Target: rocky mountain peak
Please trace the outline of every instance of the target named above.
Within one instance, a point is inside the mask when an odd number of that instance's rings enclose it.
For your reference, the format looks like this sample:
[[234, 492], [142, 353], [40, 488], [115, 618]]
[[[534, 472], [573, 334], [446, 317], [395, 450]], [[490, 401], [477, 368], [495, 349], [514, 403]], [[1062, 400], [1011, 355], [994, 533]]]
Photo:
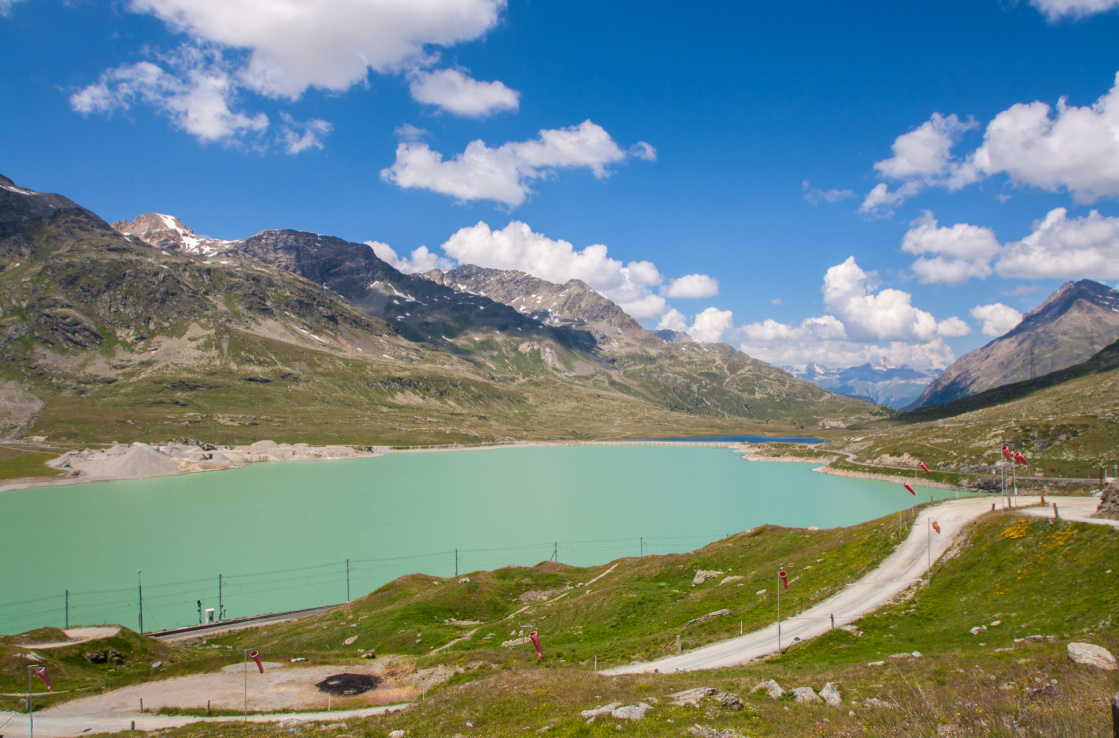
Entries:
[[1119, 338], [1119, 292], [1090, 279], [1065, 283], [1036, 308], [1025, 316], [1017, 327], [985, 345], [966, 354], [950, 366], [941, 377], [928, 386], [916, 406], [925, 407], [973, 395], [988, 389], [1035, 378], [1082, 363]]
[[874, 362], [871, 366], [871, 368], [877, 371], [886, 371], [898, 368], [889, 361], [883, 357]]
[[177, 250], [209, 256], [228, 249], [232, 242], [197, 236], [192, 229], [186, 226], [177, 217], [156, 213], [148, 213], [139, 216], [131, 222], [123, 220], [112, 223], [113, 229], [125, 236], [134, 237], [151, 246], [166, 251]]

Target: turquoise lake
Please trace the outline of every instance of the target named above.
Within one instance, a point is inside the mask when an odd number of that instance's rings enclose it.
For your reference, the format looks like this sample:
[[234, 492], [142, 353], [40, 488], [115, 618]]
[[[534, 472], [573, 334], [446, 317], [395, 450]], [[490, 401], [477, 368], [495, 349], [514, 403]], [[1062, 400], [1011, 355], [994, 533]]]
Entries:
[[[429, 453], [400, 453], [360, 460], [262, 463], [235, 470], [138, 481], [87, 484], [0, 493], [0, 557], [4, 580], [0, 589], [0, 634], [65, 624], [68, 589], [70, 626], [111, 623], [138, 628], [139, 585], [142, 581], [144, 631], [197, 624], [199, 599], [203, 608], [218, 608], [220, 574], [226, 618], [346, 602], [348, 557], [350, 597], [355, 599], [402, 575], [419, 572], [447, 578], [459, 574], [514, 564], [531, 565], [554, 557], [574, 565], [600, 564], [619, 557], [689, 551], [725, 536], [764, 524], [829, 527], [849, 525], [886, 515], [916, 501], [900, 485], [813, 473], [809, 464], [747, 462], [726, 448], [626, 447], [535, 447]], [[918, 487], [919, 501], [954, 496], [956, 492]]]

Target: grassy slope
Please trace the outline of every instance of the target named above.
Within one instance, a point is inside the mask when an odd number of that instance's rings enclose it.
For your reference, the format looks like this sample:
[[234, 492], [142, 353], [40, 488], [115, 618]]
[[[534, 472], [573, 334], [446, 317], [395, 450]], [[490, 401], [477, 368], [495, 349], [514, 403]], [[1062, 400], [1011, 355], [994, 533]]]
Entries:
[[857, 452], [860, 461], [873, 461], [882, 456], [898, 457], [907, 453], [923, 460], [935, 470], [964, 472], [979, 470], [992, 471], [1004, 442], [1021, 451], [1031, 460], [1029, 473], [1044, 476], [1098, 478], [1100, 466], [1106, 466], [1108, 475], [1112, 474], [1112, 465], [1119, 462], [1119, 369], [1109, 369], [1056, 384], [1037, 384], [1010, 400], [973, 409], [961, 406], [967, 412], [949, 417], [935, 417], [924, 411], [857, 428], [857, 438], [836, 445]]
[[[1070, 662], [1064, 654], [1066, 640], [1089, 641], [1117, 650], [1119, 639], [1111, 623], [1119, 598], [1108, 570], [1119, 556], [1119, 541], [1113, 529], [997, 513], [974, 524], [954, 556], [937, 564], [930, 584], [916, 588], [910, 599], [884, 608], [855, 624], [861, 637], [840, 630], [787, 651], [782, 658], [744, 667], [692, 674], [602, 677], [572, 663], [585, 651], [616, 645], [616, 659], [663, 648], [665, 638], [648, 639], [651, 631], [679, 632], [682, 619], [721, 603], [729, 588], [752, 593], [761, 583], [737, 588], [710, 580], [693, 591], [688, 585], [693, 567], [713, 565], [743, 574], [742, 562], [769, 574], [780, 562], [801, 578], [789, 592], [809, 592], [800, 607], [827, 588], [822, 571], [875, 558], [887, 541], [890, 520], [814, 534], [811, 546], [803, 546], [805, 532], [770, 528], [733, 537], [686, 556], [621, 560], [615, 572], [590, 587], [600, 595], [598, 606], [584, 612], [576, 605], [584, 587], [533, 614], [549, 658], [519, 670], [519, 649], [500, 649], [477, 643], [487, 630], [437, 658], [418, 655], [469, 627], [442, 626], [442, 618], [499, 617], [523, 606], [513, 598], [526, 590], [589, 580], [606, 569], [578, 570], [554, 564], [470, 575], [477, 587], [419, 576], [407, 577], [326, 616], [217, 640], [236, 649], [245, 638], [266, 646], [270, 658], [297, 653], [320, 663], [371, 646], [415, 655], [419, 666], [442, 660], [468, 669], [405, 714], [348, 722], [349, 736], [384, 736], [396, 728], [414, 735], [520, 735], [549, 726], [549, 736], [680, 735], [694, 722], [753, 736], [824, 735], [910, 736], [915, 735], [1111, 735], [1106, 701], [1114, 690], [1113, 675]], [[771, 677], [787, 688], [837, 683], [846, 702], [842, 710], [747, 694], [755, 684]], [[669, 692], [707, 685], [739, 693], [746, 704], [741, 711], [727, 710], [710, 700], [702, 710], [667, 705]], [[606, 718], [588, 724], [577, 713], [611, 701], [629, 703], [658, 700], [648, 720], [632, 724]], [[275, 735], [275, 727], [226, 725], [218, 727], [192, 726], [163, 734], [177, 736]], [[27, 684], [9, 670], [10, 651], [0, 650], [4, 691], [17, 691]], [[728, 635], [717, 619], [694, 642]], [[895, 709], [867, 709], [862, 705], [870, 696], [894, 703]], [[1053, 635], [1058, 642], [1013, 643], [1029, 634]], [[562, 614], [565, 610], [583, 625], [584, 636], [575, 636]], [[921, 651], [921, 659], [888, 659], [890, 653]], [[347, 649], [340, 640], [356, 632], [359, 640]], [[764, 623], [770, 618], [768, 603], [755, 614]], [[982, 623], [990, 628], [976, 637], [967, 630]], [[729, 603], [747, 620], [751, 607]], [[1049, 684], [1057, 696], [1030, 693]], [[63, 686], [73, 684], [63, 668]], [[502, 625], [504, 638], [514, 628]]]

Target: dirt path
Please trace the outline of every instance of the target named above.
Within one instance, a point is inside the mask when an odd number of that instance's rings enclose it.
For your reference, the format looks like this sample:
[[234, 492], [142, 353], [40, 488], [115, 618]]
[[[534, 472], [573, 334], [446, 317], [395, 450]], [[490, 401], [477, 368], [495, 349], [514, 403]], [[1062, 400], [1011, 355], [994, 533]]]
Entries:
[[[152, 731], [179, 727], [193, 723], [218, 723], [243, 721], [241, 717], [175, 717], [144, 714], [124, 714], [105, 716], [63, 716], [37, 712], [34, 717], [34, 735], [44, 738], [62, 738], [92, 733], [116, 733], [130, 730], [133, 724], [138, 731]], [[406, 709], [411, 705], [399, 704], [359, 709], [285, 715], [248, 715], [248, 722], [271, 722], [290, 721], [294, 723], [319, 722], [336, 723], [347, 719], [366, 717]], [[0, 713], [0, 730], [5, 738], [22, 738], [30, 735], [30, 722], [27, 715], [15, 713]]]
[[[909, 536], [896, 551], [871, 573], [832, 597], [802, 613], [783, 619], [780, 628], [781, 645], [786, 647], [797, 639], [803, 641], [823, 634], [832, 627], [832, 616], [836, 626], [851, 623], [890, 601], [918, 580], [928, 570], [930, 557], [933, 562], [946, 552], [959, 532], [969, 523], [990, 510], [992, 503], [998, 504], [998, 499], [983, 497], [942, 503], [924, 510], [913, 525]], [[776, 624], [743, 636], [704, 647], [680, 655], [649, 662], [629, 664], [600, 672], [606, 674], [689, 671], [737, 666], [778, 651], [778, 632]], [[1020, 506], [1041, 504], [1038, 496], [1022, 496], [1017, 499]], [[1073, 500], [1090, 498], [1049, 498], [1061, 507]], [[929, 521], [937, 521], [942, 534], [932, 533]]]
[[120, 631], [120, 626], [109, 626], [105, 627], [94, 627], [72, 628], [63, 631], [70, 640], [46, 643], [16, 644], [20, 648], [38, 650], [62, 648], [80, 643], [107, 638], [117, 635]]

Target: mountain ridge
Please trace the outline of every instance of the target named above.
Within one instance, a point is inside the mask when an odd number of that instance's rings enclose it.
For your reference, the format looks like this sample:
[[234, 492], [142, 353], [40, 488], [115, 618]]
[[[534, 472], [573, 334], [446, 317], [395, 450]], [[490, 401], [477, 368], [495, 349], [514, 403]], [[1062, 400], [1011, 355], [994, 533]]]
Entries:
[[1027, 314], [1014, 329], [957, 359], [941, 376], [929, 384], [911, 408], [925, 407], [964, 398], [1003, 385], [1024, 381], [1067, 368], [1086, 361], [1103, 347], [1119, 339], [1119, 292], [1087, 279], [1073, 282], [1066, 282], [1036, 308]]

